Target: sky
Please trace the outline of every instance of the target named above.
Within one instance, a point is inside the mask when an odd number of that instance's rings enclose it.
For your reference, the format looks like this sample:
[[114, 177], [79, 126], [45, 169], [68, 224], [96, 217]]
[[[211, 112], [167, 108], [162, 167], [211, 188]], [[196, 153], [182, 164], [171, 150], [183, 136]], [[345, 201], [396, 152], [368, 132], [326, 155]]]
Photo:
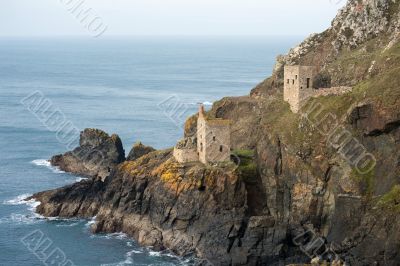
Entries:
[[177, 35], [181, 36], [190, 35], [200, 36], [245, 35], [306, 35], [316, 32], [320, 32], [329, 27], [338, 10], [345, 5], [346, 0], [0, 0], [0, 36], [16, 36], [20, 37], [45, 36], [94, 35], [92, 36], [137, 35]]

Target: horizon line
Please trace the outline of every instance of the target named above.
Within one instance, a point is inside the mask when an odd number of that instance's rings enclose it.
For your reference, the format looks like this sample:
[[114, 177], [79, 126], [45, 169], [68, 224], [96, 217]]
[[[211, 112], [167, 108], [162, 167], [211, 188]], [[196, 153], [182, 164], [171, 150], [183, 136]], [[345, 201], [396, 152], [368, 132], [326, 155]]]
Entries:
[[199, 35], [193, 34], [136, 34], [138, 35], [130, 34], [120, 34], [102, 35], [101, 37], [95, 38], [90, 35], [86, 34], [71, 34], [53, 35], [55, 34], [47, 35], [1, 35], [0, 33], [0, 38], [71, 38], [69, 37], [76, 38], [101, 39], [113, 38], [120, 37], [176, 37], [212, 37], [216, 38], [221, 37], [306, 37], [312, 34], [223, 34], [219, 35], [215, 34], [197, 34]]

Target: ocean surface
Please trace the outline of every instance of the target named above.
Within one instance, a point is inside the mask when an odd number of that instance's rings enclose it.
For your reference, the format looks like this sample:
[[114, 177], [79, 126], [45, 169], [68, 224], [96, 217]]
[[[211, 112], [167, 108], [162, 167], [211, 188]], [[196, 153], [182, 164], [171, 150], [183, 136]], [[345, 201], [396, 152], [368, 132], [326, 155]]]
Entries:
[[[34, 213], [36, 202], [23, 200], [36, 192], [54, 188], [80, 181], [80, 177], [68, 174], [50, 166], [47, 161], [52, 155], [68, 151], [68, 146], [60, 140], [58, 133], [37, 113], [30, 111], [22, 100], [32, 93], [39, 93], [54, 108], [60, 111], [73, 126], [80, 130], [89, 127], [102, 129], [109, 133], [116, 133], [122, 138], [126, 154], [136, 140], [158, 148], [171, 147], [182, 135], [182, 126], [185, 118], [196, 111], [198, 102], [208, 105], [223, 97], [245, 95], [258, 83], [267, 77], [271, 72], [276, 55], [284, 53], [302, 39], [301, 37], [191, 38], [147, 38], [88, 39], [84, 38], [28, 39], [0, 39], [0, 265], [59, 265], [52, 260], [56, 255], [68, 265], [190, 265], [190, 259], [176, 257], [168, 252], [155, 252], [150, 249], [141, 247], [123, 234], [94, 235], [90, 233], [91, 220], [75, 220], [45, 219]], [[77, 138], [72, 144], [77, 146]]]

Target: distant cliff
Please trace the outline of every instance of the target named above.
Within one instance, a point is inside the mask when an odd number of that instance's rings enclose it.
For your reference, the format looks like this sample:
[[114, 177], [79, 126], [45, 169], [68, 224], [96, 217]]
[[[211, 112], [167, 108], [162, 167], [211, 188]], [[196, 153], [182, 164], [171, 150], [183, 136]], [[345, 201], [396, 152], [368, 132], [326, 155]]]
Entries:
[[[33, 195], [42, 203], [36, 211], [47, 216], [78, 217], [97, 217], [93, 232], [127, 232], [141, 243], [158, 249], [169, 248], [181, 255], [192, 253], [214, 265], [284, 265], [292, 263], [309, 263], [312, 258], [351, 265], [399, 265], [400, 257], [400, 44], [399, 36], [400, 16], [399, 1], [385, 0], [351, 0], [339, 13], [332, 23], [332, 27], [320, 34], [313, 35], [286, 55], [278, 57], [273, 75], [254, 88], [248, 96], [224, 98], [215, 103], [207, 116], [233, 120], [231, 139], [234, 152], [241, 160], [238, 168], [233, 164], [215, 167], [198, 164], [179, 165], [171, 155], [171, 150], [153, 151], [131, 161], [119, 162], [111, 166], [105, 182], [95, 178], [62, 188]], [[323, 96], [310, 100], [298, 114], [293, 114], [282, 98], [284, 64], [315, 65], [319, 72], [330, 77], [333, 85], [352, 85], [353, 91], [339, 96]], [[192, 136], [196, 130], [196, 115], [185, 123], [185, 136]], [[310, 244], [310, 239], [320, 240], [326, 249], [317, 250]], [[354, 158], [369, 158], [370, 164], [364, 165]]]

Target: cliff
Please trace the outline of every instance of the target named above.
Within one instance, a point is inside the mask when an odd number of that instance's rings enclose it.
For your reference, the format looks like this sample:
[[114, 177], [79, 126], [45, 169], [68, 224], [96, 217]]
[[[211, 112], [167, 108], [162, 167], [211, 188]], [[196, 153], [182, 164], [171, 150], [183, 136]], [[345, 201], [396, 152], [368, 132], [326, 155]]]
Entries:
[[[320, 34], [313, 35], [286, 55], [278, 57], [273, 75], [254, 88], [249, 96], [224, 98], [214, 104], [206, 116], [233, 120], [231, 138], [233, 151], [242, 160], [238, 168], [232, 163], [215, 167], [198, 164], [178, 164], [171, 156], [171, 150], [151, 152], [135, 160], [114, 164], [108, 177], [102, 182], [96, 178], [63, 188], [33, 195], [42, 203], [36, 211], [47, 216], [78, 217], [96, 217], [94, 232], [126, 232], [143, 244], [159, 249], [169, 248], [181, 255], [193, 253], [215, 265], [280, 265], [309, 262], [315, 257], [325, 260], [345, 261], [349, 265], [398, 265], [400, 258], [400, 55], [399, 29], [400, 21], [399, 1], [385, 0], [351, 0], [339, 13], [332, 23], [332, 27]], [[323, 96], [309, 100], [298, 114], [293, 114], [282, 98], [283, 68], [285, 64], [316, 65], [319, 72], [330, 77], [333, 85], [352, 85], [354, 90], [341, 96]], [[185, 136], [190, 137], [196, 132], [196, 117], [192, 116], [185, 125]], [[326, 248], [321, 251], [309, 244], [311, 239], [321, 240]]]
[[53, 166], [57, 166], [64, 171], [88, 177], [98, 177], [104, 180], [109, 174], [112, 168], [125, 160], [125, 152], [123, 148], [121, 140], [118, 135], [114, 135], [110, 136], [102, 130], [96, 129], [85, 129], [80, 135], [80, 139], [79, 146], [72, 151], [62, 154], [53, 156], [50, 161]]

